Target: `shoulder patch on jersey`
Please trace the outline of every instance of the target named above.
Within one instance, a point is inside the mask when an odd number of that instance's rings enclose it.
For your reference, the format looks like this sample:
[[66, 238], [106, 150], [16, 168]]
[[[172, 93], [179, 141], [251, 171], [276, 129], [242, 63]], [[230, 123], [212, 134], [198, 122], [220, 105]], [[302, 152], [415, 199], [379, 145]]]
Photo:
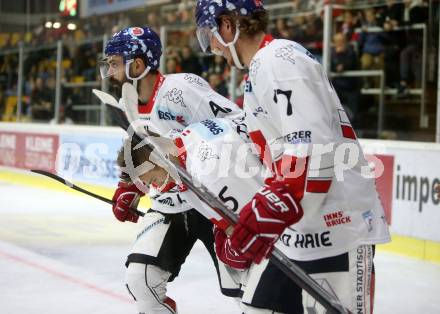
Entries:
[[252, 60], [250, 65], [249, 68], [249, 74], [253, 79], [258, 73], [258, 71], [261, 65], [261, 63], [260, 59], [257, 58]]
[[249, 78], [245, 83], [244, 92], [247, 93], [251, 93], [252, 91], [252, 84]]

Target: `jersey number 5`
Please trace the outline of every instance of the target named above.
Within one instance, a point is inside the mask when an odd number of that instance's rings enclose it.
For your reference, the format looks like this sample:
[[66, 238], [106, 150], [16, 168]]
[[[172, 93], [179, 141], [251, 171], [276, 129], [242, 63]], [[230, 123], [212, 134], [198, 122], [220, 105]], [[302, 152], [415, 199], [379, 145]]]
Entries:
[[227, 191], [228, 187], [226, 186], [224, 186], [218, 195], [221, 201], [225, 203], [230, 202], [232, 203], [232, 207], [228, 206], [234, 212], [238, 210], [238, 202], [234, 197], [230, 196], [226, 196], [223, 194]]

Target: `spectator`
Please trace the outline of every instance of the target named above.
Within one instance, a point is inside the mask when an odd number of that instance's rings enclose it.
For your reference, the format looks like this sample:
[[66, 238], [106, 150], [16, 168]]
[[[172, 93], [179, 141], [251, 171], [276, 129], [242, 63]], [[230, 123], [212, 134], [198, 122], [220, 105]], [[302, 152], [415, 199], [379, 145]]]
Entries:
[[44, 85], [43, 79], [39, 77], [35, 81], [35, 85], [32, 91], [31, 98], [31, 114], [32, 120], [37, 121], [49, 121], [53, 116], [53, 107], [55, 95], [54, 84], [54, 78], [47, 79], [47, 86]]
[[204, 77], [209, 77], [210, 74], [214, 73], [219, 74], [223, 77], [226, 71], [226, 63], [223, 57], [221, 56], [215, 55], [213, 59], [208, 68], [207, 73], [205, 73]]
[[[422, 48], [423, 44], [422, 37], [419, 30], [409, 30], [407, 33], [408, 44], [400, 53], [400, 81], [398, 87], [398, 95], [406, 95], [408, 92], [408, 87], [412, 85], [419, 87], [421, 83], [422, 65]], [[412, 0], [414, 1], [407, 2], [405, 8], [404, 21], [411, 23], [419, 23], [426, 22], [428, 13], [427, 12], [428, 8], [425, 2], [420, 0]]]
[[149, 25], [155, 32], [159, 33], [160, 31], [160, 24], [159, 15], [158, 13], [154, 11], [150, 11], [147, 16], [147, 25]]
[[59, 119], [58, 123], [57, 122], [55, 119], [56, 118], [51, 119], [49, 123], [53, 125], [53, 124], [62, 124], [70, 125], [74, 124], [73, 120], [68, 116], [66, 112], [68, 110], [63, 106], [61, 106], [59, 112]]
[[3, 116], [6, 108], [5, 107], [5, 103], [6, 103], [4, 95], [3, 87], [0, 84], [0, 120], [3, 120]]
[[304, 16], [295, 16], [293, 20], [293, 24], [291, 28], [291, 39], [297, 42], [300, 43], [304, 42], [305, 22]]
[[177, 14], [174, 12], [168, 12], [166, 15], [166, 25], [173, 25], [177, 24]]
[[[359, 44], [361, 53], [361, 66], [362, 70], [383, 69], [384, 63], [384, 37], [382, 32], [373, 31], [376, 26], [377, 29], [378, 25], [376, 20], [375, 9], [371, 8], [365, 10], [365, 20], [362, 26], [363, 28], [362, 32], [360, 36]], [[370, 81], [366, 81], [369, 86]]]
[[166, 73], [180, 73], [181, 71], [180, 67], [176, 58], [167, 58], [166, 63]]
[[[385, 16], [383, 26], [384, 31], [383, 35], [384, 49], [384, 67], [386, 82], [386, 86], [391, 87], [395, 87], [398, 85], [399, 77], [399, 64], [400, 52], [404, 46], [405, 42], [405, 33], [401, 31], [395, 31], [395, 28], [399, 26], [402, 21], [397, 15], [397, 11], [393, 5], [390, 10], [390, 8], [388, 5], [387, 9], [389, 10], [384, 12]], [[403, 17], [403, 6], [402, 8], [402, 19]]]
[[302, 43], [318, 60], [322, 60], [322, 51], [323, 29], [323, 23], [321, 17], [314, 14], [305, 16], [305, 20], [306, 24], [304, 30], [304, 40]]
[[187, 73], [193, 73], [199, 75], [201, 74], [202, 70], [198, 57], [195, 55], [189, 46], [184, 46], [182, 49], [182, 53], [181, 64], [182, 72]]
[[187, 9], [181, 9], [183, 10], [179, 10], [178, 15], [179, 15], [179, 19], [181, 24], [188, 24], [192, 23], [192, 16], [191, 12]]
[[379, 24], [384, 25], [384, 29], [391, 30], [402, 24], [405, 7], [405, 4], [401, 2], [397, 2], [396, 0], [386, 0], [386, 6], [378, 8]]
[[[353, 125], [356, 125], [356, 119], [358, 111], [359, 96], [360, 92], [358, 79], [351, 77], [336, 77], [332, 79], [332, 83]], [[358, 58], [354, 50], [347, 42], [346, 36], [342, 33], [336, 33], [333, 38], [333, 42], [334, 46], [331, 55], [331, 71], [338, 73], [351, 70], [356, 70], [358, 67]]]
[[278, 38], [291, 39], [292, 35], [291, 32], [288, 27], [287, 24], [286, 20], [283, 18], [279, 18], [276, 20], [275, 27], [275, 28], [272, 34], [274, 38]]
[[209, 76], [209, 83], [212, 89], [214, 90], [221, 95], [227, 98], [229, 97], [229, 95], [227, 87], [225, 82], [222, 78], [220, 74], [216, 73], [211, 73]]
[[340, 31], [345, 35], [348, 41], [349, 41], [353, 40], [354, 32], [355, 28], [359, 26], [359, 21], [357, 17], [358, 16], [354, 16], [352, 10], [346, 10], [343, 14], [343, 20]]

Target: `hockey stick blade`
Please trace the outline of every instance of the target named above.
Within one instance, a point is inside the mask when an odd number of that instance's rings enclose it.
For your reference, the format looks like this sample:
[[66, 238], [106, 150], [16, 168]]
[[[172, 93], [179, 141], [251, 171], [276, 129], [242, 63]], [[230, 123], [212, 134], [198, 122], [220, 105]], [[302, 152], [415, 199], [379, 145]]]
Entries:
[[[335, 296], [331, 295], [313, 279], [283, 253], [278, 248], [274, 247], [271, 254], [270, 259], [286, 276], [311, 295], [315, 300], [326, 308], [326, 313], [337, 314], [345, 314], [349, 312], [343, 307]], [[169, 159], [164, 158], [161, 153], [163, 161], [175, 168], [182, 182], [203, 201], [215, 211], [224, 219], [233, 226], [237, 224], [238, 220], [238, 216], [230, 210], [214, 195], [202, 184], [199, 181], [197, 187], [193, 184], [191, 175], [183, 168], [178, 164], [173, 162]], [[125, 129], [129, 135], [137, 135], [127, 119], [126, 114], [114, 106], [111, 112], [116, 115], [115, 120], [121, 128]], [[154, 143], [146, 138], [148, 144], [154, 148], [156, 152], [161, 152], [161, 148], [155, 147]], [[139, 135], [138, 138], [143, 139]], [[124, 96], [124, 87], [123, 94]]]
[[[67, 186], [75, 190], [95, 198], [112, 205], [116, 203], [115, 202], [111, 200], [99, 195], [84, 189], [61, 177], [57, 175], [47, 171], [43, 170], [31, 169], [30, 171], [38, 174], [43, 175], [59, 182], [66, 186]], [[131, 212], [143, 217], [146, 214], [134, 208], [128, 208]]]

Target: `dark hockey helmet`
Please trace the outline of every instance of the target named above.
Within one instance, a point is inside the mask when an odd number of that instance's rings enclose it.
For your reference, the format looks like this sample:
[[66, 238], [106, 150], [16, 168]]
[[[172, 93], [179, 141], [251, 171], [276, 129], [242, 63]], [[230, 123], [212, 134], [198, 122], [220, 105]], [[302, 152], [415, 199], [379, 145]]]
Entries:
[[223, 14], [231, 12], [235, 12], [241, 16], [250, 16], [253, 12], [265, 10], [261, 0], [198, 0], [196, 7], [195, 14], [197, 29], [197, 35], [201, 48], [205, 52], [209, 52], [210, 39], [218, 29], [218, 18]]
[[[111, 39], [107, 42], [104, 50], [105, 58], [117, 55], [122, 56], [125, 64], [131, 63], [137, 57], [143, 56], [146, 59], [149, 70], [157, 70], [160, 64], [160, 60], [162, 53], [162, 45], [159, 37], [150, 27], [129, 27], [114, 34]], [[100, 72], [105, 78], [109, 74], [104, 73]]]

